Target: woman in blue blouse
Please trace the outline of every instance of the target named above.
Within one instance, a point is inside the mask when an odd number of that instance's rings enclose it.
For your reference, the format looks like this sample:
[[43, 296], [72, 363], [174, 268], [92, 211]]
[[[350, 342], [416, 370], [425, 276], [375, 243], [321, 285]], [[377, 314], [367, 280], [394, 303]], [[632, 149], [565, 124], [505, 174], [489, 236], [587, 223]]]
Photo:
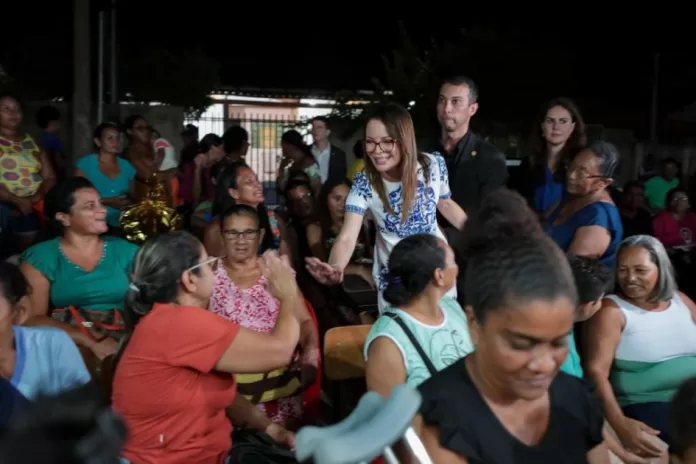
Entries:
[[95, 188], [101, 197], [102, 204], [107, 208], [107, 224], [113, 228], [120, 228], [120, 216], [122, 208], [129, 205], [131, 201], [129, 197], [132, 191], [132, 183], [136, 174], [136, 170], [130, 162], [117, 155], [120, 150], [120, 133], [117, 126], [111, 123], [102, 123], [94, 130], [94, 142], [97, 152], [84, 156], [77, 161], [77, 168], [76, 175], [87, 178]]
[[610, 268], [614, 266], [617, 248], [623, 237], [623, 230], [619, 212], [610, 195], [608, 188], [612, 183], [619, 159], [619, 154], [615, 147], [607, 142], [596, 141], [578, 153], [569, 165], [566, 176], [565, 196], [548, 212], [545, 223], [546, 231], [562, 250], [578, 256], [597, 258]]

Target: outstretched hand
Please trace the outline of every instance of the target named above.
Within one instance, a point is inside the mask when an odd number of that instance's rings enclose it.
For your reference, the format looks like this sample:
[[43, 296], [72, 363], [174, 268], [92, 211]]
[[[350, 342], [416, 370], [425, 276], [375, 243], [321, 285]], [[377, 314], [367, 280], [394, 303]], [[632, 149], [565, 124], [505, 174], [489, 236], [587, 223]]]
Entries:
[[314, 257], [305, 258], [307, 271], [312, 275], [315, 280], [324, 285], [336, 285], [342, 282], [343, 278], [343, 269], [332, 266]]

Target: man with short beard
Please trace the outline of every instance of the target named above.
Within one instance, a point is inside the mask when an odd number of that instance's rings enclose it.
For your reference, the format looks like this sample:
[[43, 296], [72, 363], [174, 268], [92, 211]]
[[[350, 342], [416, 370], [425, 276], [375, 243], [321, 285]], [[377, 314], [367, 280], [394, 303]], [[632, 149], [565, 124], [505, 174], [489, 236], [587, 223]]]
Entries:
[[505, 155], [497, 148], [476, 135], [469, 130], [470, 121], [478, 109], [478, 89], [472, 79], [461, 75], [444, 80], [441, 86], [437, 106], [437, 114], [441, 129], [440, 145], [438, 150], [445, 158], [449, 176], [449, 183], [453, 198], [469, 216], [478, 208], [482, 198], [496, 188], [507, 185], [508, 175]]

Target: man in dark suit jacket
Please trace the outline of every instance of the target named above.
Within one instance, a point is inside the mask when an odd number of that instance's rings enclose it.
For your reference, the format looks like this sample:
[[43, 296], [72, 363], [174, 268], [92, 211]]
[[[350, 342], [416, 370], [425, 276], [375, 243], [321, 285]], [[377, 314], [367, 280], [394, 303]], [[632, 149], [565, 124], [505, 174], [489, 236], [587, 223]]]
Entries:
[[508, 174], [505, 156], [499, 149], [469, 131], [470, 118], [478, 111], [478, 90], [472, 79], [465, 77], [455, 77], [445, 80], [441, 87], [437, 107], [437, 115], [442, 129], [440, 144], [438, 151], [444, 156], [448, 170], [450, 187], [453, 199], [469, 214], [476, 212], [483, 197], [497, 188], [507, 184]]
[[320, 168], [322, 184], [329, 182], [338, 182], [346, 179], [347, 169], [347, 163], [346, 154], [343, 150], [329, 143], [329, 137], [331, 133], [331, 128], [329, 119], [325, 117], [321, 116], [313, 119], [311, 131], [314, 141], [311, 147], [311, 151]]
[[[467, 77], [457, 76], [445, 80], [441, 86], [437, 106], [437, 115], [442, 129], [440, 144], [437, 150], [445, 159], [449, 177], [449, 184], [453, 200], [460, 205], [469, 216], [475, 214], [483, 198], [495, 189], [506, 185], [508, 177], [505, 155], [494, 146], [469, 131], [470, 118], [478, 111], [478, 90], [473, 80]], [[439, 223], [451, 245], [455, 245], [457, 241], [457, 230], [439, 215]], [[463, 305], [464, 297], [463, 279], [465, 272], [461, 271], [458, 280], [458, 299]], [[463, 270], [466, 262], [459, 255], [456, 259]]]

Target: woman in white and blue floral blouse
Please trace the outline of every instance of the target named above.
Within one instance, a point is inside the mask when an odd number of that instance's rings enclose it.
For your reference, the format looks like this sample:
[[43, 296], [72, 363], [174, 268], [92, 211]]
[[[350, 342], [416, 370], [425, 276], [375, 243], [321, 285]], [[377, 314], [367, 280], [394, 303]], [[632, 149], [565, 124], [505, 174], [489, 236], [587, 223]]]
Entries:
[[[346, 213], [342, 229], [335, 243], [327, 264], [316, 258], [307, 258], [307, 269], [322, 284], [336, 284], [342, 281], [343, 271], [351, 258], [366, 212], [372, 216], [378, 231], [375, 245], [373, 275], [380, 292], [379, 303], [380, 313], [385, 307], [381, 292], [386, 286], [385, 277], [388, 257], [394, 245], [407, 236], [422, 233], [429, 233], [445, 239], [437, 223], [437, 212], [441, 213], [449, 222], [461, 229], [466, 221], [466, 214], [451, 198], [446, 166], [443, 157], [417, 152], [413, 122], [407, 109], [395, 104], [387, 104], [377, 109], [367, 121], [365, 128], [365, 151], [367, 158], [364, 170], [356, 175], [346, 203]], [[456, 289], [452, 289], [451, 295], [456, 297]]]

